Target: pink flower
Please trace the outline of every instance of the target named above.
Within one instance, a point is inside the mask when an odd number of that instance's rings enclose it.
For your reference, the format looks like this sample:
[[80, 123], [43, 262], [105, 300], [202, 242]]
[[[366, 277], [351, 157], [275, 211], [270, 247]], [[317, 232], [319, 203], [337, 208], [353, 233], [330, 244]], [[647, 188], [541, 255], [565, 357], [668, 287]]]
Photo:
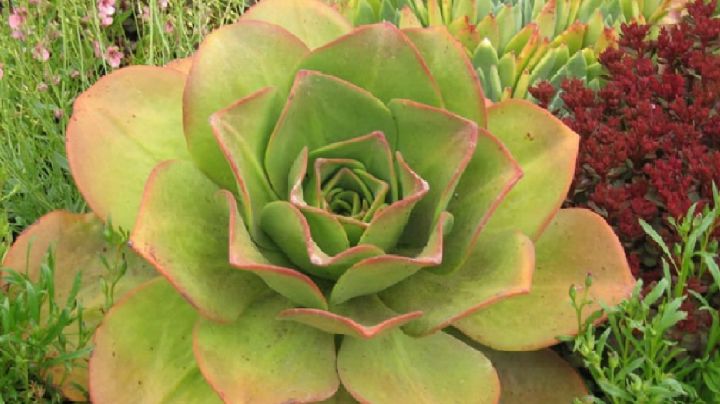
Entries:
[[1, 62], [0, 65], [0, 79], [1, 81], [4, 75], [4, 71], [3, 68], [4, 66]]
[[117, 46], [111, 46], [107, 48], [105, 55], [105, 59], [112, 68], [116, 68], [119, 67], [124, 56]]
[[53, 112], [54, 118], [58, 120], [60, 119], [64, 116], [64, 112], [63, 110], [59, 108], [55, 108]]
[[21, 29], [22, 25], [24, 25], [27, 16], [27, 12], [26, 8], [22, 7], [13, 8], [13, 12], [9, 15], [8, 20], [10, 28], [14, 31]]
[[168, 7], [169, 1], [170, 0], [160, 0], [159, 5], [160, 3], [160, 8], [164, 10], [165, 9]]
[[38, 43], [34, 48], [32, 52], [34, 58], [40, 61], [44, 62], [48, 60], [50, 56], [49, 52], [42, 44]]
[[11, 34], [14, 39], [22, 40], [25, 37], [22, 29], [27, 17], [27, 9], [23, 7], [15, 7], [12, 11], [8, 18], [8, 23], [11, 29]]
[[99, 14], [103, 14], [109, 16], [113, 15], [115, 12], [115, 0], [98, 0], [97, 5]]
[[41, 82], [37, 85], [36, 90], [39, 92], [43, 92], [47, 91], [48, 87], [47, 83]]
[[101, 26], [110, 26], [113, 22], [113, 18], [112, 16], [115, 12], [115, 0], [98, 0], [97, 5], [98, 10], [98, 14], [100, 18]]
[[165, 24], [164, 27], [164, 31], [167, 33], [172, 33], [174, 30], [174, 25], [172, 21], [168, 20]]

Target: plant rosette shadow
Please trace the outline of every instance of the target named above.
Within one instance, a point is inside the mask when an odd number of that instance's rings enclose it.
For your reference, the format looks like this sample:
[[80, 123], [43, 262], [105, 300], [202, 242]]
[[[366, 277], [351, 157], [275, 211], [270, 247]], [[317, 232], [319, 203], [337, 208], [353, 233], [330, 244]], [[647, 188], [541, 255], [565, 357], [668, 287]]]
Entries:
[[4, 264], [24, 269], [26, 255], [17, 249], [39, 237], [46, 241], [31, 245], [31, 256], [48, 244], [56, 245], [57, 276], [73, 277], [87, 255], [97, 234], [89, 231], [83, 239], [77, 222], [111, 220], [130, 232], [131, 249], [156, 269], [158, 277], [143, 283], [145, 271], [127, 268], [137, 276], [121, 279], [132, 287], [104, 317], [94, 336], [95, 347], [89, 363], [89, 392], [93, 402], [230, 402], [497, 403], [502, 393], [503, 402], [564, 402], [587, 393], [579, 375], [547, 348], [558, 342], [557, 335], [577, 335], [578, 327], [566, 290], [593, 274], [591, 312], [629, 296], [635, 282], [618, 239], [601, 217], [585, 209], [560, 209], [573, 178], [579, 137], [553, 115], [526, 101], [508, 100], [486, 108], [480, 82], [461, 44], [442, 27], [403, 30], [386, 23], [356, 28], [325, 3], [307, 0], [263, 0], [237, 22], [210, 33], [193, 56], [164, 67], [137, 66], [120, 69], [103, 78], [78, 98], [68, 127], [67, 154], [73, 177], [95, 216], [64, 216], [64, 225], [43, 218], [21, 236]]

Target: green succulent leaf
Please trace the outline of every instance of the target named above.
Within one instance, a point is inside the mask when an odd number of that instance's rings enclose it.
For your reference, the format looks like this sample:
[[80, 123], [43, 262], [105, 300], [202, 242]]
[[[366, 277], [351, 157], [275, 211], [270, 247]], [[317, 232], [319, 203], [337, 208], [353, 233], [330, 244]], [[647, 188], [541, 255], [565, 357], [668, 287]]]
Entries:
[[488, 109], [489, 129], [509, 150], [518, 163], [524, 174], [522, 178], [496, 210], [486, 225], [487, 230], [496, 231], [509, 228], [518, 230], [536, 240], [560, 208], [572, 182], [578, 150], [579, 136], [547, 111], [524, 100], [509, 100], [494, 105]]
[[441, 26], [428, 29], [407, 29], [403, 31], [416, 47], [427, 64], [432, 75], [437, 82], [447, 110], [475, 122], [481, 127], [486, 127], [487, 118], [485, 108], [485, 99], [480, 82], [463, 46], [451, 35], [445, 27]]
[[332, 335], [298, 323], [276, 320], [275, 316], [283, 310], [290, 308], [292, 304], [278, 296], [254, 302], [234, 323], [222, 324], [199, 318], [193, 337], [195, 357], [204, 376], [226, 402], [249, 403], [278, 403], [283, 402], [304, 403], [320, 401], [330, 397], [336, 392], [339, 382], [335, 366], [335, 347]]
[[131, 236], [132, 247], [141, 255], [150, 262], [204, 315], [218, 321], [232, 321], [253, 301], [267, 291], [261, 280], [252, 274], [234, 269], [228, 263], [229, 215], [228, 199], [221, 194], [217, 194], [218, 188], [191, 163], [180, 161], [168, 161], [155, 168], [149, 178], [135, 229]]
[[431, 229], [436, 223], [441, 212], [445, 210], [457, 184], [473, 154], [477, 143], [478, 127], [475, 123], [443, 110], [430, 107], [407, 100], [394, 100], [388, 105], [398, 126], [398, 141], [397, 148], [409, 166], [424, 180], [428, 183], [428, 193], [416, 204], [404, 229], [402, 243], [414, 246], [423, 246], [427, 241]]
[[[316, 161], [321, 158], [326, 159], [333, 159], [342, 158], [354, 160], [363, 164], [367, 172], [388, 184], [391, 200], [394, 201], [398, 200], [397, 177], [395, 166], [393, 159], [393, 152], [385, 135], [379, 131], [373, 131], [375, 132], [343, 141], [330, 144], [311, 151], [309, 155], [310, 161]], [[313, 167], [317, 163], [309, 163]]]
[[238, 212], [234, 202], [234, 197], [228, 191], [221, 191], [222, 195], [227, 199], [227, 203], [230, 208], [229, 227], [229, 261], [231, 265], [238, 269], [252, 272], [259, 276], [269, 287], [293, 302], [302, 306], [326, 309], [327, 303], [322, 292], [310, 277], [298, 271], [280, 259], [277, 254], [269, 251], [264, 251], [254, 244]]
[[502, 389], [501, 399], [503, 404], [550, 403], [571, 403], [574, 399], [586, 396], [588, 392], [583, 380], [576, 370], [551, 349], [528, 352], [505, 352], [482, 348], [483, 354], [488, 357], [497, 371]]
[[126, 296], [124, 300], [112, 308], [95, 334], [95, 349], [90, 360], [90, 393], [92, 402], [133, 402], [166, 403], [187, 402], [220, 403], [220, 399], [200, 373], [193, 356], [192, 335], [193, 327], [198, 317], [196, 311], [180, 297], [169, 283], [160, 277], [141, 286]]
[[384, 335], [370, 340], [364, 340], [353, 338], [344, 338], [338, 354], [338, 369], [343, 385], [358, 401], [381, 404], [404, 403], [454, 403], [458, 404], [475, 403], [496, 403], [500, 395], [500, 387], [497, 375], [490, 362], [483, 354], [451, 336], [441, 332], [419, 339], [410, 337], [398, 330], [392, 330]]
[[617, 304], [629, 295], [635, 283], [626, 260], [624, 252], [616, 236], [604, 219], [589, 210], [579, 209], [564, 209], [559, 212], [535, 245], [536, 255], [536, 268], [530, 293], [502, 300], [454, 323], [462, 332], [485, 345], [498, 350], [521, 351], [535, 350], [553, 345], [559, 342], [556, 337], [577, 334], [578, 330], [574, 310], [566, 294], [572, 284], [580, 288], [589, 273], [594, 280], [588, 296], [594, 302], [584, 310], [585, 316], [600, 308], [600, 302], [609, 306]]
[[301, 69], [316, 70], [343, 79], [365, 89], [385, 103], [396, 98], [410, 99], [422, 103], [439, 107], [443, 105], [438, 85], [432, 76], [428, 67], [410, 40], [397, 28], [388, 22], [360, 27], [348, 35], [312, 52], [301, 64]]
[[311, 49], [319, 47], [339, 37], [348, 33], [352, 30], [352, 25], [341, 15], [331, 7], [319, 1], [313, 0], [266, 0], [257, 3], [243, 14], [240, 20], [258, 20], [278, 25], [298, 37]]
[[210, 122], [215, 137], [233, 173], [242, 205], [243, 216], [255, 241], [270, 248], [271, 244], [259, 228], [259, 215], [263, 206], [277, 198], [265, 175], [263, 165], [264, 151], [280, 111], [276, 88], [266, 87], [211, 115]]
[[67, 132], [67, 144], [68, 162], [76, 184], [93, 211], [104, 221], [110, 216], [114, 224], [128, 230], [133, 227], [142, 195], [144, 183], [155, 165], [167, 159], [190, 159], [182, 134], [182, 100], [184, 75], [172, 69], [146, 66], [134, 66], [114, 72], [104, 77], [77, 98]]
[[391, 145], [396, 143], [395, 125], [389, 112], [383, 103], [368, 92], [346, 81], [314, 71], [301, 71], [296, 77], [289, 100], [285, 107], [267, 146], [265, 157], [265, 165], [270, 182], [279, 196], [284, 199], [288, 196], [288, 176], [293, 162], [305, 146], [311, 152], [318, 148], [381, 130]]
[[232, 25], [225, 26], [213, 32], [206, 37], [195, 54], [190, 72], [187, 79], [183, 99], [183, 114], [184, 130], [188, 146], [195, 162], [206, 175], [226, 189], [235, 190], [232, 172], [213, 136], [209, 120], [212, 114], [261, 89], [270, 86], [275, 87], [281, 101], [288, 93], [298, 64], [310, 51], [298, 38], [276, 25], [258, 21], [246, 20]]
[[397, 314], [389, 309], [374, 295], [355, 298], [342, 304], [332, 306], [332, 311], [304, 308], [293, 308], [285, 310], [279, 314], [278, 318], [307, 325], [331, 334], [341, 334], [363, 339], [369, 339], [377, 337], [405, 324], [412, 320], [421, 316], [423, 312], [417, 311], [401, 314]]
[[402, 198], [386, 207], [376, 214], [361, 237], [359, 242], [375, 246], [387, 252], [395, 247], [403, 232], [415, 207], [428, 193], [429, 185], [418, 174], [413, 171], [405, 161], [401, 153], [397, 151], [396, 158], [400, 189]]
[[382, 250], [372, 245], [366, 244], [359, 244], [333, 256], [329, 256], [319, 248], [317, 244], [312, 238], [308, 221], [299, 209], [285, 201], [275, 201], [265, 206], [262, 213], [261, 224], [263, 229], [288, 257], [293, 263], [309, 273], [327, 279], [336, 279], [351, 266], [363, 259], [383, 254]]
[[470, 256], [458, 270], [450, 274], [439, 275], [427, 270], [423, 271], [392, 287], [379, 293], [381, 298], [392, 310], [402, 312], [416, 310], [423, 311], [424, 315], [406, 326], [405, 331], [413, 335], [424, 335], [446, 327], [455, 321], [474, 312], [511, 296], [527, 293], [531, 287], [532, 276], [535, 266], [533, 243], [523, 234], [516, 232], [505, 232], [497, 234], [484, 234], [476, 244]]
[[385, 255], [369, 258], [359, 262], [348, 269], [338, 280], [332, 290], [330, 299], [333, 304], [342, 303], [354, 297], [380, 292], [414, 274], [420, 269], [437, 265], [442, 261], [443, 250], [442, 239], [447, 226], [452, 219], [450, 213], [444, 212], [440, 217], [436, 226], [427, 244], [417, 256], [411, 257], [396, 255]]
[[500, 141], [486, 130], [479, 129], [475, 151], [458, 184], [447, 208], [454, 215], [454, 223], [452, 231], [445, 236], [443, 261], [440, 266], [430, 269], [431, 272], [447, 274], [456, 270], [471, 252], [476, 241], [497, 208], [503, 201], [507, 194], [523, 175], [522, 171], [510, 153]]

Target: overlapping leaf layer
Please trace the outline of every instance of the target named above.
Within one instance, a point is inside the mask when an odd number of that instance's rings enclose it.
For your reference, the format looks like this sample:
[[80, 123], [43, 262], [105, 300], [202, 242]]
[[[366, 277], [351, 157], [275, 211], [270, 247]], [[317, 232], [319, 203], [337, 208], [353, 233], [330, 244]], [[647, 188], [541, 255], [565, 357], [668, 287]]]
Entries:
[[[128, 67], [106, 77], [78, 99], [68, 134], [68, 155], [73, 175], [94, 213], [130, 229], [132, 250], [154, 266], [160, 276], [132, 291], [107, 314], [95, 337], [96, 348], [90, 362], [90, 393], [95, 402], [167, 402], [190, 400], [248, 403], [311, 402], [497, 402], [502, 386], [511, 390], [506, 397], [526, 397], [535, 377], [555, 387], [543, 391], [548, 400], [562, 401], [584, 393], [571, 369], [550, 355], [489, 354], [443, 330], [453, 325], [484, 346], [507, 351], [535, 350], [555, 344], [557, 335], [577, 332], [567, 314], [566, 290], [590, 272], [596, 278], [592, 293], [597, 303], [616, 304], [633, 286], [623, 252], [607, 224], [588, 210], [559, 210], [573, 176], [578, 136], [545, 111], [525, 101], [505, 101], [486, 109], [480, 81], [461, 44], [444, 28], [401, 30], [388, 22], [354, 29], [335, 9], [315, 0], [263, 0], [238, 22], [209, 34], [193, 58], [167, 67]], [[490, 361], [499, 357], [498, 373]]]

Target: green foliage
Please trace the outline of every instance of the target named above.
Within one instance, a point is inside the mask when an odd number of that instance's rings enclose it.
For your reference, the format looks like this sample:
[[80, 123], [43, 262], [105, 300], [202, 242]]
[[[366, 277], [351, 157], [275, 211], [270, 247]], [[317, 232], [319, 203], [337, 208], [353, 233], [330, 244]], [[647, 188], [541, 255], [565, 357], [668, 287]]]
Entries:
[[[33, 402], [47, 399], [56, 402], [62, 401], [62, 395], [50, 387], [63, 381], [53, 380], [48, 373], [49, 368], [62, 365], [68, 371], [72, 368], [74, 360], [87, 356], [91, 349], [88, 345], [92, 331], [85, 327], [83, 319], [83, 308], [76, 300], [81, 280], [79, 273], [75, 278], [72, 291], [65, 302], [55, 301], [54, 280], [54, 257], [51, 251], [41, 268], [39, 280], [31, 281], [26, 275], [10, 270], [2, 270], [2, 286], [0, 290], [0, 368], [0, 402]], [[67, 327], [72, 327], [73, 331], [68, 332]]]
[[[630, 298], [616, 307], [606, 307], [582, 320], [583, 309], [590, 303], [587, 294], [592, 282], [590, 276], [581, 295], [575, 287], [570, 289], [570, 297], [576, 310], [581, 332], [574, 340], [573, 351], [579, 354], [608, 403], [665, 403], [676, 402], [713, 403], [720, 394], [720, 318], [716, 304], [720, 279], [717, 262], [718, 258], [718, 243], [710, 239], [720, 222], [720, 196], [714, 188], [714, 207], [707, 206], [696, 215], [697, 205], [693, 206], [681, 221], [670, 220], [680, 241], [670, 246], [646, 222], [640, 222], [648, 235], [660, 246], [665, 256], [663, 263], [665, 277], [643, 294], [642, 282], [638, 282]], [[689, 316], [681, 307], [685, 300], [692, 298], [700, 302], [700, 310], [708, 313], [711, 321], [700, 357], [691, 355], [672, 336], [672, 330]], [[688, 280], [709, 275], [713, 277], [715, 283], [702, 295], [689, 289]], [[604, 314], [609, 319], [605, 329], [595, 329], [592, 323]], [[592, 402], [606, 402], [594, 396]]]
[[[110, 46], [118, 46], [123, 55], [122, 64], [164, 64], [176, 58], [190, 55], [204, 36], [216, 26], [235, 21], [245, 8], [245, 0], [218, 0], [195, 2], [170, 1], [166, 9], [157, 1], [127, 1], [124, 10], [119, 4], [112, 25], [104, 27], [99, 23], [96, 0], [54, 0], [41, 2], [16, 1], [0, 10], [0, 122], [0, 261], [18, 233], [48, 211], [62, 208], [77, 212], [85, 210], [85, 204], [71, 179], [65, 152], [65, 131], [75, 97], [112, 69], [104, 55]], [[60, 401], [60, 393], [52, 389], [44, 371], [55, 365], [69, 366], [73, 359], [88, 356], [86, 342], [93, 330], [85, 328], [82, 321], [82, 308], [74, 303], [75, 294], [66, 302], [55, 302], [53, 294], [53, 261], [50, 255], [37, 281], [31, 281], [23, 274], [5, 271], [0, 291], [0, 402], [24, 402], [40, 400]], [[109, 274], [102, 280], [106, 309], [113, 303], [115, 286], [127, 269], [127, 263], [121, 254], [107, 254], [114, 259], [103, 260]], [[27, 16], [22, 26], [24, 39], [13, 38], [7, 20], [15, 7], [27, 9]], [[126, 244], [127, 234], [114, 230], [110, 224], [105, 233], [107, 243], [119, 250]], [[78, 346], [69, 344], [61, 332], [69, 325], [80, 339]], [[44, 62], [35, 47], [47, 49], [49, 56]]]
[[114, 259], [108, 260], [105, 254], [100, 256], [103, 265], [107, 271], [107, 275], [101, 279], [101, 284], [105, 302], [103, 307], [105, 312], [110, 309], [115, 300], [115, 289], [119, 281], [127, 271], [128, 267], [127, 257], [122, 253], [128, 244], [129, 236], [129, 232], [121, 228], [113, 229], [112, 220], [108, 219], [103, 230], [103, 236], [107, 244], [114, 250], [111, 255]]
[[564, 79], [574, 77], [582, 79], [592, 88], [599, 88], [602, 83], [602, 68], [598, 61], [599, 53], [615, 41], [621, 24], [635, 21], [640, 23], [653, 25], [653, 32], [658, 32], [658, 26], [672, 9], [670, 0], [408, 0], [325, 0], [336, 5], [357, 25], [386, 20], [402, 27], [444, 25], [467, 49], [483, 85], [485, 96], [494, 102], [510, 98], [532, 98], [527, 89], [546, 79], [557, 88]]
[[[49, 210], [62, 208], [77, 212], [85, 210], [85, 205], [70, 176], [64, 145], [64, 135], [75, 97], [111, 69], [107, 55], [110, 48], [116, 46], [123, 55], [121, 64], [164, 64], [176, 58], [190, 55], [204, 36], [216, 26], [235, 21], [245, 8], [246, 0], [220, 0], [189, 2], [170, 1], [165, 9], [157, 0], [117, 2], [112, 24], [104, 27], [100, 21], [95, 0], [76, 0], [31, 2], [26, 0], [12, 2], [12, 7], [0, 7], [0, 68], [3, 72], [0, 79], [0, 133], [3, 139], [0, 143], [0, 231], [6, 222], [11, 234], [16, 234]], [[7, 21], [15, 8], [26, 8], [27, 15], [21, 28], [24, 39], [14, 38]], [[0, 258], [9, 244], [9, 238], [0, 242]], [[43, 61], [41, 49], [48, 50], [48, 59]]]

